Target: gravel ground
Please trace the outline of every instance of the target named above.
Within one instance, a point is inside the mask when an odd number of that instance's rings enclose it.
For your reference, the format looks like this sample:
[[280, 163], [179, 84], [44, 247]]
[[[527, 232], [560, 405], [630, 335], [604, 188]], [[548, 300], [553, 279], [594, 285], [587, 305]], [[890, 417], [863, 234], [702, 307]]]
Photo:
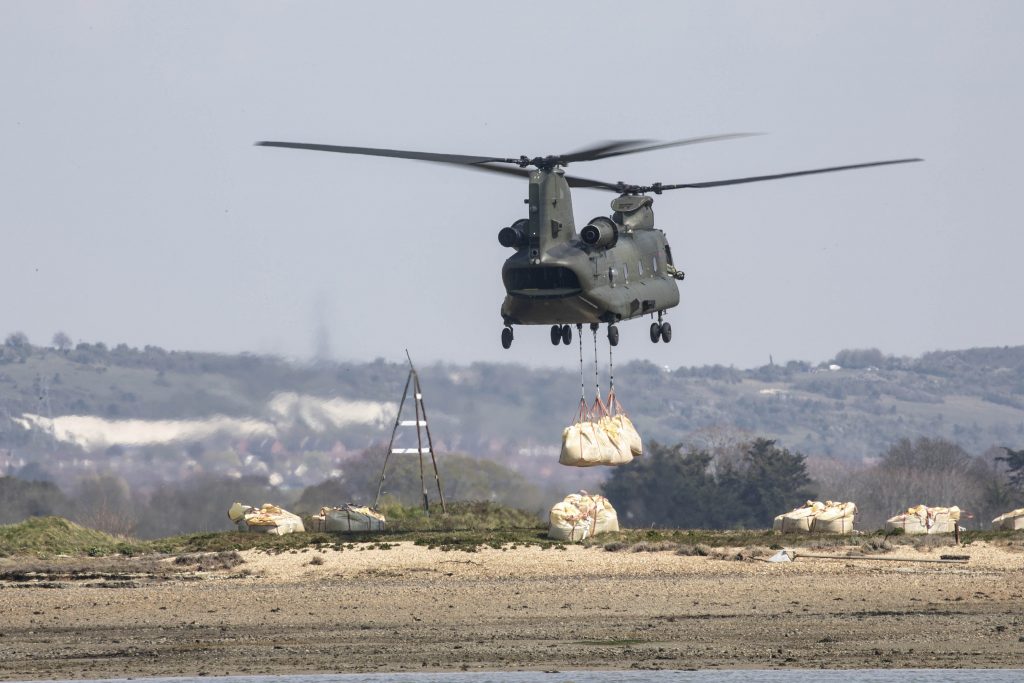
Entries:
[[[429, 670], [511, 670], [743, 668], [1020, 667], [1024, 658], [1024, 555], [1018, 548], [975, 543], [959, 551], [972, 558], [965, 564], [800, 559], [784, 564], [680, 556], [670, 552], [609, 552], [597, 547], [485, 549], [475, 553], [449, 552], [402, 543], [393, 547], [299, 552], [271, 555], [249, 550], [237, 566], [205, 571], [167, 561], [124, 559], [77, 575], [51, 568], [32, 576], [14, 576], [17, 560], [0, 561], [6, 577], [0, 584], [0, 679], [40, 679]], [[937, 559], [939, 552], [900, 548], [888, 556]]]

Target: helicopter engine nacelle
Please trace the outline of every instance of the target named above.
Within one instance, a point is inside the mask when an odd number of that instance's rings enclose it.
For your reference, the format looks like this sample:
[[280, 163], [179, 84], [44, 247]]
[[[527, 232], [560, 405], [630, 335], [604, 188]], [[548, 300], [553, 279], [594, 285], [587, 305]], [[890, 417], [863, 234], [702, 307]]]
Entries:
[[527, 244], [527, 233], [528, 219], [520, 219], [515, 222], [509, 227], [502, 228], [498, 234], [498, 240], [502, 247], [519, 249]]
[[610, 219], [606, 217], [598, 217], [590, 221], [580, 232], [580, 237], [583, 242], [592, 247], [610, 247], [614, 246], [618, 238], [618, 226]]

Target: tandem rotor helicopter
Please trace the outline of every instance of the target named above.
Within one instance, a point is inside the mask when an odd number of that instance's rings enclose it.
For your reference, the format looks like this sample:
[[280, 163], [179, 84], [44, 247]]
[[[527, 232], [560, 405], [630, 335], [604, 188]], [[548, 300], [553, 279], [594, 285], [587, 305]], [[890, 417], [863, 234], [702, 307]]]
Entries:
[[[681, 301], [677, 284], [685, 274], [676, 268], [664, 232], [654, 227], [653, 197], [667, 190], [707, 188], [921, 161], [918, 157], [880, 161], [758, 176], [703, 182], [640, 185], [594, 180], [565, 174], [566, 165], [667, 148], [750, 136], [755, 134], [741, 133], [692, 138], [662, 143], [645, 140], [606, 141], [563, 155], [512, 158], [448, 154], [278, 141], [259, 141], [255, 145], [418, 160], [465, 166], [474, 169], [529, 178], [528, 216], [498, 231], [499, 244], [516, 251], [501, 267], [506, 296], [500, 310], [504, 325], [500, 339], [505, 350], [513, 344], [513, 325], [549, 325], [552, 344], [570, 344], [573, 324], [579, 332], [586, 323], [595, 331], [605, 322], [610, 346], [617, 346], [619, 339], [618, 322], [646, 315], [658, 316], [650, 327], [651, 342], [670, 342], [673, 329], [662, 316]], [[611, 203], [612, 215], [592, 218], [577, 233], [569, 188], [588, 188], [618, 193]]]

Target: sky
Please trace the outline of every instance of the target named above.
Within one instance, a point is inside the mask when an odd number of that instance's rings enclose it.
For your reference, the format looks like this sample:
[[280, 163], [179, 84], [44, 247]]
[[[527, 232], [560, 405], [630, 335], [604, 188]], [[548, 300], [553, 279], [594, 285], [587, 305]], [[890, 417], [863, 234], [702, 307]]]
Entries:
[[[669, 367], [720, 364], [744, 368], [793, 360], [826, 361], [843, 348], [876, 348], [897, 356], [915, 356], [931, 350], [1023, 344], [1024, 324], [1016, 297], [1024, 290], [1019, 163], [1024, 156], [1023, 3], [1013, 2], [522, 2], [48, 2], [8, 0], [0, 3], [0, 335], [20, 331], [42, 346], [61, 330], [77, 341], [202, 351], [271, 353], [304, 360], [319, 352], [343, 361], [401, 360], [407, 348], [418, 362], [503, 361], [557, 367], [578, 363], [576, 347], [551, 347], [547, 327], [519, 327], [512, 350], [500, 346], [501, 263], [510, 254], [497, 243], [497, 230], [524, 216], [525, 180], [434, 164], [253, 146], [256, 140], [282, 140], [502, 157], [562, 153], [608, 138], [668, 140], [741, 131], [763, 135], [572, 165], [568, 172], [609, 181], [684, 183], [905, 157], [924, 157], [923, 163], [711, 189], [680, 190], [655, 197], [656, 225], [667, 233], [677, 266], [686, 272], [670, 344], [650, 344], [646, 320], [621, 323], [616, 362], [642, 358]], [[572, 194], [577, 224], [609, 212], [610, 193], [578, 189]]]

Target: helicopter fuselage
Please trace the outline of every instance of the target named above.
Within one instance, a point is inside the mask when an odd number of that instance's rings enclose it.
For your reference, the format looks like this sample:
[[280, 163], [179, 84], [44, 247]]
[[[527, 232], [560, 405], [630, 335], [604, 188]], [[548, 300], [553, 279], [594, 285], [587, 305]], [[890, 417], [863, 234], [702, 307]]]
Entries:
[[506, 260], [501, 271], [506, 294], [500, 313], [506, 325], [611, 323], [648, 314], [660, 314], [679, 303], [678, 277], [664, 233], [654, 227], [651, 197], [623, 195], [612, 202], [613, 216], [594, 218], [580, 234], [575, 229], [569, 188], [559, 168], [533, 171], [530, 176], [529, 217], [513, 224], [503, 244], [516, 248], [516, 253]]

